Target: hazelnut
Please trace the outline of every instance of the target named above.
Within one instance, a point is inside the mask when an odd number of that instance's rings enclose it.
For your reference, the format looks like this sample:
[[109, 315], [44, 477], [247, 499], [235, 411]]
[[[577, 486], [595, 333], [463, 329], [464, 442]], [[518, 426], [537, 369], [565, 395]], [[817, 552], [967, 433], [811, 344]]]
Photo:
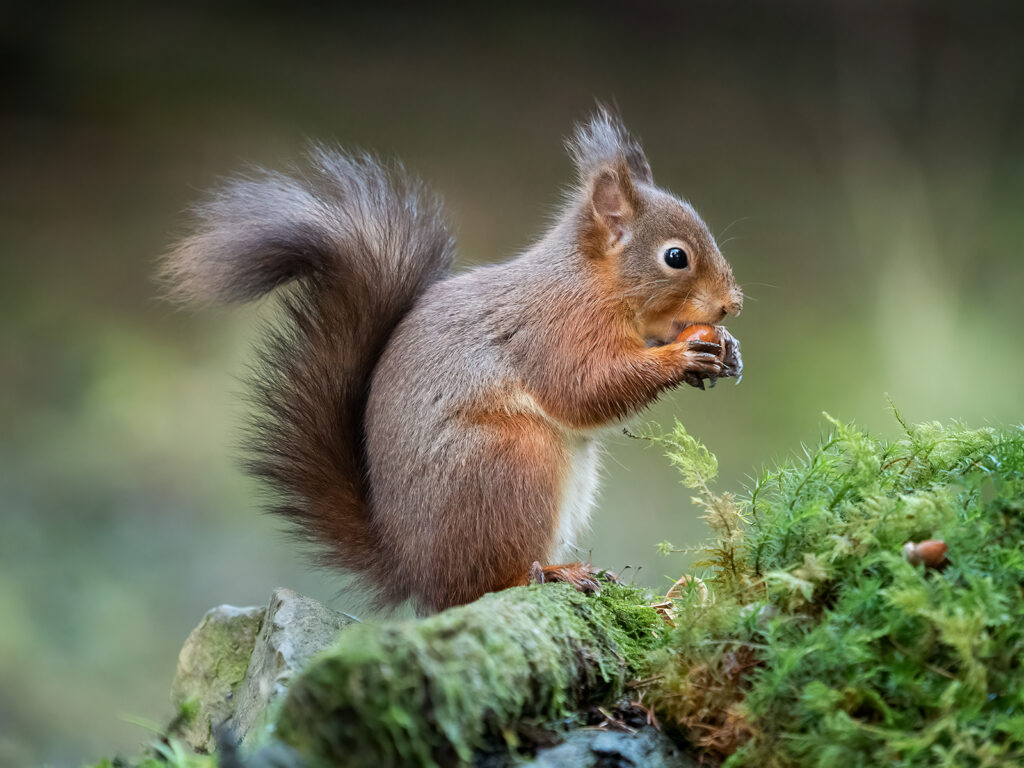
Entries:
[[693, 324], [684, 328], [677, 337], [677, 342], [706, 342], [720, 344], [721, 342], [719, 332], [715, 326], [704, 324]]
[[904, 558], [913, 565], [922, 564], [926, 567], [937, 568], [945, 563], [948, 546], [943, 540], [926, 540], [918, 543], [908, 542], [903, 547]]

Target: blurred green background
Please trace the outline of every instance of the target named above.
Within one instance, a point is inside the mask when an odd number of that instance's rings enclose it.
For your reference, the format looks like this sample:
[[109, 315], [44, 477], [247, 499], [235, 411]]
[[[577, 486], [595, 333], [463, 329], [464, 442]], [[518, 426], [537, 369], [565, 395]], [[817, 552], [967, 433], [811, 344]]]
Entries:
[[[362, 610], [338, 576], [314, 570], [260, 510], [259, 490], [238, 470], [235, 440], [245, 411], [237, 396], [261, 306], [234, 312], [179, 313], [157, 299], [152, 275], [156, 257], [184, 227], [182, 212], [204, 187], [252, 162], [281, 169], [314, 137], [399, 157], [445, 194], [459, 230], [463, 266], [508, 257], [537, 236], [571, 171], [560, 140], [598, 98], [615, 102], [646, 146], [658, 181], [693, 201], [712, 225], [750, 298], [731, 328], [742, 341], [747, 373], [741, 385], [674, 392], [649, 414], [664, 423], [677, 416], [720, 457], [724, 488], [735, 488], [763, 463], [796, 450], [823, 430], [822, 410], [894, 435], [886, 392], [913, 421], [959, 417], [978, 424], [1022, 419], [1024, 240], [1024, 20], [1018, 4], [719, 2], [504, 4], [501, 9], [449, 10], [426, 4], [384, 11], [290, 3], [284, 13], [268, 5], [26, 4], [0, 10], [0, 765], [70, 765], [117, 750], [129, 752], [147, 735], [121, 714], [163, 720], [178, 647], [206, 609], [218, 603], [263, 604], [274, 586], [289, 585], [342, 609]], [[683, 572], [686, 557], [658, 558], [657, 540], [696, 545], [705, 534], [687, 495], [659, 455], [624, 437], [611, 442], [599, 512], [585, 545], [595, 561], [659, 586]]]

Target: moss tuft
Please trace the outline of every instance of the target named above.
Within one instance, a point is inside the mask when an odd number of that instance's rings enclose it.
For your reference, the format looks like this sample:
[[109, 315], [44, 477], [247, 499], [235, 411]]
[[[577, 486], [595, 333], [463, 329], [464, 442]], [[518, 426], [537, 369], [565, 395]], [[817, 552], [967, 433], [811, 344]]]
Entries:
[[86, 768], [217, 768], [219, 762], [215, 756], [195, 754], [180, 741], [172, 737], [164, 736], [143, 749], [142, 754], [130, 760], [118, 757], [112, 759], [104, 758]]
[[515, 747], [517, 724], [525, 718], [555, 720], [565, 717], [587, 702], [613, 700], [635, 673], [644, 654], [662, 642], [664, 624], [649, 604], [649, 595], [634, 587], [607, 583], [599, 596], [584, 596], [565, 584], [516, 588], [489, 595], [472, 604], [417, 621], [351, 627], [293, 683], [276, 725], [277, 736], [315, 763], [358, 766], [430, 766], [471, 761], [474, 751], [500, 742]]

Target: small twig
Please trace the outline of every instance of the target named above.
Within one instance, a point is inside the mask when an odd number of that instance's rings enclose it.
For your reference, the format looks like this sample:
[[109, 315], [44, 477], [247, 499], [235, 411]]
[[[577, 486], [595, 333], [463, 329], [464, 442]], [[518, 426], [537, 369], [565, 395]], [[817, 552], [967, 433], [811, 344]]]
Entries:
[[609, 727], [624, 731], [632, 735], [636, 734], [637, 730], [627, 725], [603, 707], [596, 707], [596, 710], [606, 719], [597, 726], [590, 726], [585, 729], [594, 730], [608, 730]]
[[659, 674], [653, 676], [628, 683], [627, 687], [635, 689], [648, 686], [665, 678], [664, 674]]
[[913, 460], [914, 456], [909, 456], [905, 457], [900, 457], [893, 459], [882, 466], [881, 471], [883, 472], [891, 466], [896, 463], [901, 462], [908, 463]]

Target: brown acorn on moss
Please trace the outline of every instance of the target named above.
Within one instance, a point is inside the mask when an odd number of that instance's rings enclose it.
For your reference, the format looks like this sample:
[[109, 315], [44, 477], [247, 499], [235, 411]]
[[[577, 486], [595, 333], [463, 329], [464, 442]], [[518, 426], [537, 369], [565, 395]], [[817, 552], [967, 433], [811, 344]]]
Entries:
[[909, 540], [903, 547], [904, 558], [913, 565], [923, 565], [928, 568], [938, 568], [945, 564], [948, 546], [943, 540], [927, 540], [916, 543]]

